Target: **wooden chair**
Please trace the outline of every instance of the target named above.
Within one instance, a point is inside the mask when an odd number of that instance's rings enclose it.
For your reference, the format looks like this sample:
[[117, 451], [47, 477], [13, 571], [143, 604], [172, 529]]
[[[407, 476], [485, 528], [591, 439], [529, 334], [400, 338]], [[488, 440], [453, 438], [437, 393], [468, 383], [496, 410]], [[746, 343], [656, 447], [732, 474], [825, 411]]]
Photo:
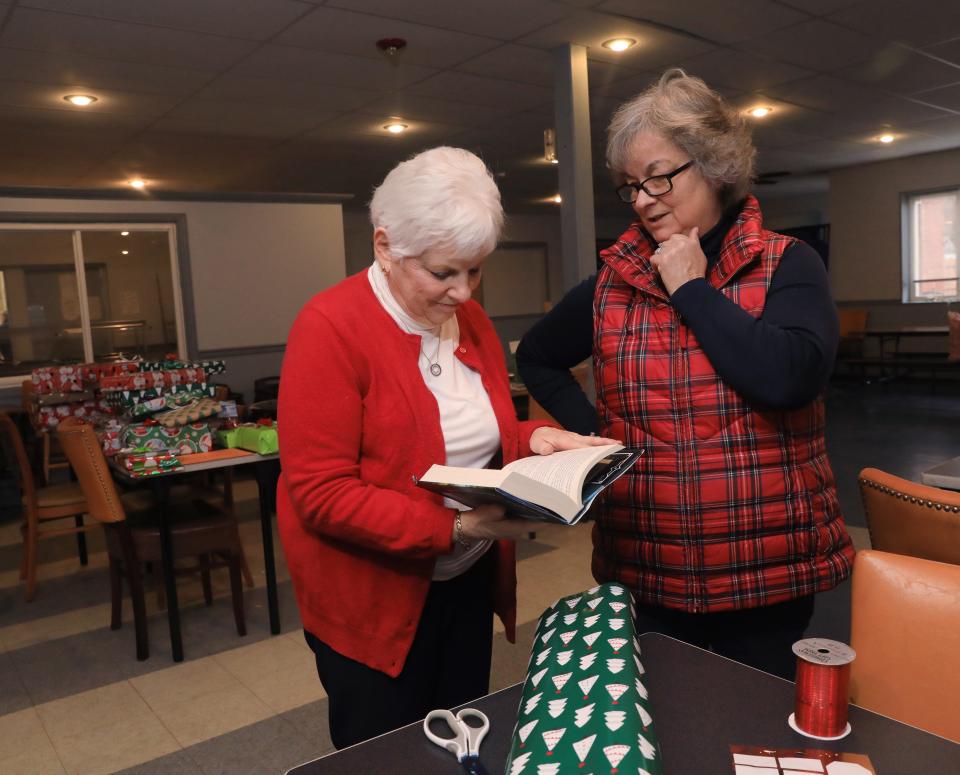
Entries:
[[849, 358], [860, 358], [864, 356], [864, 332], [867, 326], [868, 316], [868, 311], [860, 308], [839, 308], [838, 313], [839, 337], [837, 356], [838, 360]]
[[[159, 525], [140, 516], [129, 519], [110, 473], [108, 465], [92, 427], [70, 417], [59, 425], [57, 431], [60, 442], [77, 476], [90, 507], [89, 513], [104, 526], [109, 559], [111, 588], [111, 629], [120, 629], [121, 623], [122, 581], [125, 577], [129, 586], [134, 616], [137, 660], [144, 660], [150, 655], [142, 578], [142, 563], [151, 563], [155, 569], [163, 567]], [[174, 561], [180, 557], [197, 557], [199, 562], [195, 566], [178, 568], [178, 572], [200, 571], [206, 605], [212, 605], [212, 592], [209, 573], [211, 568], [228, 566], [235, 624], [239, 635], [246, 635], [240, 563], [241, 549], [236, 522], [228, 515], [216, 511], [187, 519], [182, 513], [173, 518], [171, 527]], [[221, 561], [214, 563], [211, 557], [218, 557]]]
[[960, 565], [960, 493], [913, 482], [873, 468], [864, 468], [859, 475], [859, 484], [873, 549]]
[[[54, 435], [50, 432], [36, 427], [37, 438], [41, 446], [41, 464], [45, 484], [50, 484], [51, 471], [55, 469], [69, 469], [69, 463], [57, 444]], [[36, 414], [35, 399], [35, 387], [30, 379], [23, 381], [21, 385], [21, 406], [32, 419]]]
[[850, 688], [851, 700], [860, 706], [953, 740], [960, 742], [960, 717], [955, 704], [960, 689], [960, 566], [883, 552], [865, 550], [857, 553], [852, 583], [851, 644], [857, 655], [851, 667]]
[[[86, 500], [79, 484], [75, 482], [37, 487], [20, 431], [7, 413], [0, 411], [0, 436], [6, 439], [5, 446], [11, 449], [18, 466], [23, 516], [21, 527], [23, 538], [23, 550], [20, 568], [20, 579], [26, 581], [25, 598], [29, 603], [35, 597], [38, 557], [38, 544], [41, 539], [73, 534], [78, 536], [78, 547], [81, 565], [87, 565], [85, 533], [96, 528], [96, 523], [84, 524], [83, 515], [88, 511]], [[73, 524], [64, 527], [61, 520], [72, 520]], [[47, 526], [53, 522], [62, 523], [55, 527]]]

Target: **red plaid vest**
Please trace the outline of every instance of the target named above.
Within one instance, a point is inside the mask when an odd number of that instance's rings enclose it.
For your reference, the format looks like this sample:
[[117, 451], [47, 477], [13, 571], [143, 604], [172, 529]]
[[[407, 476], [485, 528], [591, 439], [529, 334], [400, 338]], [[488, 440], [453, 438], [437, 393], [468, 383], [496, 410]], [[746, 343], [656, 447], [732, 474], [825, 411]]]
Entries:
[[[772, 410], [751, 405], [719, 378], [694, 336], [671, 304], [648, 258], [656, 247], [636, 223], [602, 257], [594, 304], [594, 362], [601, 433], [647, 450], [635, 468], [609, 488], [595, 514], [593, 570], [598, 581], [618, 581], [630, 587], [642, 602], [693, 612], [712, 612], [773, 604], [834, 587], [852, 572], [853, 550], [839, 508], [834, 477], [825, 451], [823, 398], [797, 410]], [[770, 283], [782, 255], [795, 240], [763, 229], [758, 202], [751, 196], [726, 237], [706, 281], [755, 318], [761, 315]]]

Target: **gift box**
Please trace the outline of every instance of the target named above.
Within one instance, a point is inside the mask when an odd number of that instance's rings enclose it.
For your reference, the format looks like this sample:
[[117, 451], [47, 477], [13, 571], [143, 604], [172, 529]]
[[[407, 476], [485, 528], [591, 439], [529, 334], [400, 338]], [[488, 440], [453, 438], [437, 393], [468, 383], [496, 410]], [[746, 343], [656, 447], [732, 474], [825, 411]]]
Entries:
[[161, 474], [179, 469], [183, 466], [177, 455], [170, 452], [139, 448], [123, 450], [119, 455], [118, 459], [131, 476], [137, 478]]
[[137, 360], [131, 360], [129, 361], [120, 361], [108, 363], [86, 363], [79, 366], [86, 385], [97, 385], [103, 377], [120, 375], [139, 371], [141, 362]]
[[233, 427], [231, 428], [223, 428], [217, 431], [215, 435], [216, 444], [218, 447], [230, 449], [237, 448], [239, 439], [239, 427]]
[[154, 419], [161, 424], [168, 427], [174, 427], [193, 423], [217, 415], [220, 411], [221, 406], [219, 402], [211, 398], [201, 398], [186, 405], [173, 410], [156, 414]]
[[101, 444], [105, 457], [112, 457], [119, 453], [123, 448], [122, 437], [124, 428], [124, 424], [114, 418], [108, 421], [103, 425], [96, 429], [96, 434]]
[[273, 454], [279, 452], [279, 442], [276, 423], [266, 420], [261, 423], [254, 423], [243, 424], [237, 427], [236, 447], [264, 455]]
[[102, 399], [51, 405], [43, 405], [38, 407], [37, 416], [37, 425], [40, 429], [49, 431], [55, 429], [64, 418], [75, 417], [94, 423], [101, 421], [105, 416], [110, 414], [111, 410]]
[[63, 393], [83, 391], [84, 387], [84, 382], [80, 367], [76, 365], [69, 366], [43, 367], [32, 370], [31, 378], [37, 393], [53, 393], [58, 392]]
[[193, 368], [182, 368], [173, 370], [153, 371], [141, 371], [136, 373], [106, 376], [100, 380], [100, 387], [104, 390], [134, 390], [150, 388], [162, 388], [191, 383], [203, 383], [207, 377], [203, 369]]
[[634, 627], [633, 604], [630, 594], [620, 584], [604, 584], [558, 601], [542, 614], [534, 641], [506, 770], [509, 775], [584, 772], [588, 773], [625, 772], [659, 775], [663, 772], [647, 689], [643, 683], [644, 669]]
[[118, 413], [132, 417], [142, 417], [158, 411], [173, 409], [186, 405], [200, 398], [213, 397], [216, 388], [205, 384], [190, 383], [161, 388], [148, 388], [140, 390], [112, 390], [104, 393], [105, 399]]
[[123, 447], [141, 448], [187, 454], [210, 451], [212, 447], [212, 436], [207, 423], [194, 423], [173, 428], [169, 428], [151, 421], [127, 425], [121, 437]]
[[140, 363], [140, 371], [171, 370], [176, 370], [186, 368], [202, 369], [206, 374], [219, 374], [225, 372], [225, 362], [220, 360], [184, 361], [174, 358], [168, 358], [162, 361], [148, 362], [145, 361]]

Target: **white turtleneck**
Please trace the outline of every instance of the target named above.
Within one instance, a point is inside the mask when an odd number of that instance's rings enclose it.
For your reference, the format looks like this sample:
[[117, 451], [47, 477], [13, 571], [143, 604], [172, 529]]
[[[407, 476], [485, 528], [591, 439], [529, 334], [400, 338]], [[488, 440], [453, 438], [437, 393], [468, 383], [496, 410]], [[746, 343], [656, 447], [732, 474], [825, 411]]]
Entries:
[[[452, 316], [438, 328], [419, 323], [405, 312], [390, 290], [387, 279], [378, 263], [374, 261], [367, 274], [374, 293], [384, 308], [402, 330], [421, 336], [421, 348], [418, 364], [425, 384], [437, 400], [447, 460], [438, 462], [449, 466], [483, 468], [497, 452], [501, 443], [496, 417], [479, 373], [468, 367], [454, 355], [459, 343], [459, 328], [456, 316]], [[469, 550], [456, 543], [453, 553], [438, 558], [433, 575], [434, 580], [446, 580], [464, 573], [487, 551], [491, 541], [473, 541]], [[436, 376], [429, 371], [432, 364], [439, 364], [442, 372]], [[463, 508], [458, 503], [446, 498], [444, 504], [451, 508]]]

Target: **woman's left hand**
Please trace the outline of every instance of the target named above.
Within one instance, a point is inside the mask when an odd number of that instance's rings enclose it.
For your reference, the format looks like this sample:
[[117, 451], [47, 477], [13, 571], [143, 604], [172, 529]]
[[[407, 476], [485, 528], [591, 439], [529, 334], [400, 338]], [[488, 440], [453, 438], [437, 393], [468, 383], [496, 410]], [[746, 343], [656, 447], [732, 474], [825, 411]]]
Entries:
[[679, 233], [673, 235], [659, 245], [650, 260], [658, 272], [666, 290], [671, 295], [681, 286], [692, 279], [703, 278], [706, 272], [707, 260], [700, 246], [698, 227], [693, 227], [688, 234]]
[[594, 436], [586, 436], [569, 431], [547, 426], [543, 426], [535, 430], [530, 438], [529, 446], [533, 453], [541, 455], [548, 455], [554, 452], [563, 450], [622, 443], [614, 439]]

